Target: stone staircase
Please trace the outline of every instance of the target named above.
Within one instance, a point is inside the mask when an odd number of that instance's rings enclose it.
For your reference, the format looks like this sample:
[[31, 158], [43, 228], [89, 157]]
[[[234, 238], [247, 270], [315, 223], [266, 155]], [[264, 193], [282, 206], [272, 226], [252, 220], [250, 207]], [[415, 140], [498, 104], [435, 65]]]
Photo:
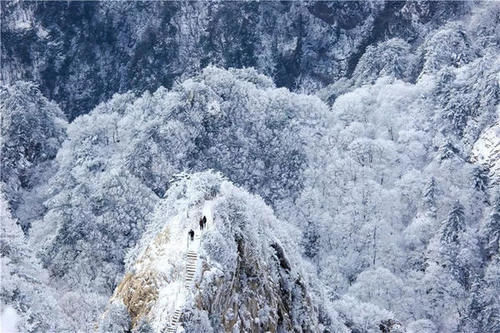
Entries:
[[[196, 271], [198, 258], [198, 252], [194, 250], [188, 250], [186, 256], [186, 270], [184, 278], [184, 288], [191, 289], [194, 285], [194, 279]], [[181, 318], [183, 311], [183, 305], [177, 308], [171, 318], [170, 322], [167, 326], [165, 332], [169, 333], [173, 333], [177, 332], [177, 328]], [[200, 239], [200, 235], [198, 231], [195, 237], [194, 241], [199, 243]]]

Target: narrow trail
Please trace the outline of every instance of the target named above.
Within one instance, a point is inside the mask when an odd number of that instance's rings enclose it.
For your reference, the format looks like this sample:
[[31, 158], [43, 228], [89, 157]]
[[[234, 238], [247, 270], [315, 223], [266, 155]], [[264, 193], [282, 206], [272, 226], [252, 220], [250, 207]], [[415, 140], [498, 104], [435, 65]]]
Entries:
[[[211, 208], [211, 202], [205, 202], [202, 213], [207, 219], [207, 224], [203, 231], [202, 231], [194, 227], [191, 229], [196, 230], [194, 240], [188, 242], [185, 261], [186, 265], [183, 283], [183, 288], [190, 292], [194, 285], [194, 279], [198, 265], [199, 251], [202, 236], [213, 224], [213, 218]], [[181, 317], [184, 311], [185, 304], [183, 303], [178, 305], [170, 319], [169, 323], [168, 323], [164, 332], [169, 333], [173, 333], [177, 332]], [[195, 221], [197, 225], [199, 221]]]

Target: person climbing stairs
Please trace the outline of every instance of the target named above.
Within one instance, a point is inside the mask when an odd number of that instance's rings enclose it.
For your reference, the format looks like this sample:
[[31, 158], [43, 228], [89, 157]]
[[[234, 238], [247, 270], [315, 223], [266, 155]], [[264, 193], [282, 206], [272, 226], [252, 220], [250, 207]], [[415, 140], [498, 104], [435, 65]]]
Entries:
[[[184, 277], [184, 288], [191, 289], [194, 285], [194, 279], [197, 267], [198, 257], [198, 250], [189, 249], [186, 254], [186, 269]], [[179, 306], [175, 311], [171, 318], [170, 322], [167, 326], [166, 333], [175, 333], [181, 317], [183, 312], [183, 306]], [[199, 244], [201, 237], [199, 232], [194, 238], [194, 242], [197, 242], [199, 246]]]

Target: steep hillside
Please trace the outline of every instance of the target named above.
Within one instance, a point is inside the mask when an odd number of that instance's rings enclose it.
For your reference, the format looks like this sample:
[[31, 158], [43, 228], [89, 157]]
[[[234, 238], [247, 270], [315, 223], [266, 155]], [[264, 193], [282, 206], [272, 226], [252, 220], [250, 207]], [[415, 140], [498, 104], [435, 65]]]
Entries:
[[[106, 332], [132, 329], [142, 332], [147, 328], [154, 332], [174, 331], [179, 325], [187, 332], [218, 332], [225, 331], [316, 332], [326, 328], [319, 320], [318, 304], [309, 290], [310, 286], [302, 271], [300, 258], [291, 254], [297, 251], [292, 235], [299, 232], [289, 224], [276, 219], [271, 209], [260, 199], [237, 188], [219, 175], [208, 172], [184, 176], [173, 184], [156, 210], [154, 220], [149, 226], [143, 238], [131, 255], [125, 276], [118, 286], [100, 322], [100, 332]], [[198, 222], [203, 216], [207, 218], [206, 227], [201, 231]], [[189, 229], [196, 233], [192, 241], [188, 235]]]
[[170, 87], [175, 80], [183, 75], [195, 73], [210, 64], [228, 68], [256, 67], [260, 72], [272, 77], [278, 86], [311, 90], [352, 74], [358, 62], [369, 46], [394, 37], [401, 38], [416, 48], [428, 32], [448, 21], [459, 17], [471, 11], [471, 4], [462, 1], [452, 2], [355, 1], [343, 2], [289, 2], [265, 1], [240, 3], [219, 1], [197, 2], [142, 1], [118, 2], [112, 1], [90, 2], [81, 1], [49, 2], [2, 1], [2, 58], [1, 81], [8, 83], [19, 79], [34, 81], [40, 84], [44, 95], [58, 102], [70, 120], [81, 114], [88, 113], [100, 102], [106, 101], [116, 92], [155, 90], [160, 86]]

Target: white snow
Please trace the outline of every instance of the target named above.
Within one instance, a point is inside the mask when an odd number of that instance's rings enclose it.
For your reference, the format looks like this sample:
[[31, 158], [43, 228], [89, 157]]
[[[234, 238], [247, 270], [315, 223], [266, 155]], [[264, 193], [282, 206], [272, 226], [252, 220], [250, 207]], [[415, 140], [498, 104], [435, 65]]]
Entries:
[[18, 332], [17, 327], [17, 322], [19, 321], [19, 317], [16, 311], [13, 307], [9, 306], [8, 306], [6, 307], [5, 307], [0, 315], [0, 333], [16, 333]]
[[490, 174], [493, 180], [500, 181], [500, 120], [484, 131], [474, 145], [471, 156], [471, 161], [487, 166], [490, 170]]

